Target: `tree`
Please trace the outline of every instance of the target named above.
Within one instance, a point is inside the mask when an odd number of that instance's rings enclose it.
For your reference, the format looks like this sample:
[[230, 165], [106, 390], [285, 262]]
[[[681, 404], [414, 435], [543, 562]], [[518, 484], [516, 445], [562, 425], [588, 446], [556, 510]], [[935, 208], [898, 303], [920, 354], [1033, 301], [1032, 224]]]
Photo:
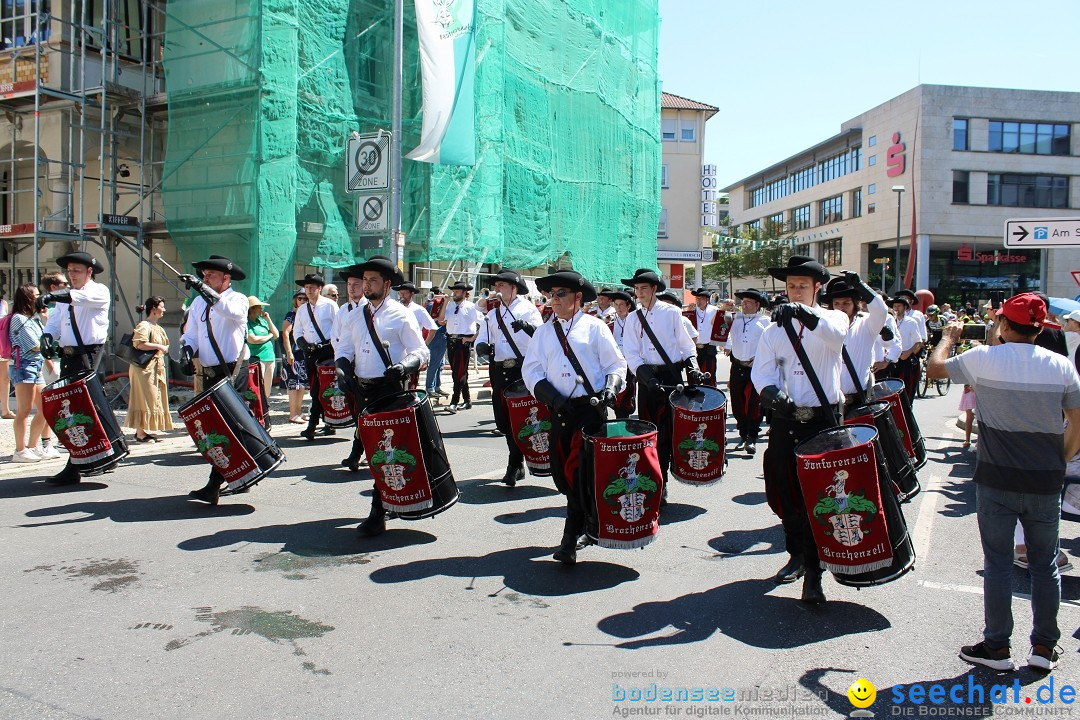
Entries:
[[[764, 227], [744, 228], [734, 238], [731, 233], [724, 235], [717, 245], [719, 256], [717, 261], [705, 267], [703, 272], [704, 279], [727, 280], [729, 289], [734, 287], [736, 278], [766, 276], [768, 267], [779, 267], [785, 264], [793, 249], [794, 233], [785, 234], [783, 224], [766, 222]], [[733, 237], [724, 241], [723, 237]], [[773, 281], [773, 291], [777, 290]]]

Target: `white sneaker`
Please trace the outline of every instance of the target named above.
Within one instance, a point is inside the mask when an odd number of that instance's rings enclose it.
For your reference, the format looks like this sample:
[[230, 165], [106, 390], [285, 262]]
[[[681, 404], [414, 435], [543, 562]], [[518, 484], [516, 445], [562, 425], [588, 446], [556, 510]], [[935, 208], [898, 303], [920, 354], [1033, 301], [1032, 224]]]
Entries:
[[37, 454], [28, 448], [21, 451], [15, 452], [12, 457], [12, 462], [17, 463], [32, 463], [39, 462], [42, 458]]
[[32, 449], [44, 460], [58, 459], [62, 456], [54, 445], [50, 444], [51, 445], [40, 445]]

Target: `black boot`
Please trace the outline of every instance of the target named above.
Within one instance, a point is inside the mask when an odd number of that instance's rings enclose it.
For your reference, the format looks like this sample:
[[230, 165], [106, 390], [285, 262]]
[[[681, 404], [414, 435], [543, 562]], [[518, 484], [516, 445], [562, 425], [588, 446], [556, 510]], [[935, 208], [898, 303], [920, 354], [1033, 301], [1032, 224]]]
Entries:
[[668, 489], [669, 483], [666, 474], [662, 478], [663, 483], [662, 498], [661, 496], [660, 507], [665, 507], [668, 503]]
[[510, 487], [514, 487], [517, 483], [525, 478], [525, 470], [522, 462], [517, 463], [511, 462], [508, 466], [501, 482]]
[[386, 515], [380, 498], [376, 489], [368, 517], [358, 526], [357, 531], [358, 535], [365, 537], [373, 537], [382, 534], [386, 528]]
[[206, 486], [197, 490], [189, 492], [189, 497], [198, 500], [205, 502], [212, 506], [216, 506], [219, 500], [220, 488], [222, 479], [215, 470], [211, 475]]
[[351, 455], [341, 461], [341, 465], [349, 469], [349, 471], [355, 473], [359, 471], [360, 460]]
[[[794, 582], [799, 578], [803, 576], [805, 571], [803, 561], [795, 556], [790, 556], [788, 562], [779, 570], [774, 579], [777, 584], [786, 584]], [[819, 581], [819, 589], [820, 587], [820, 579]]]
[[568, 508], [566, 520], [564, 526], [564, 530], [559, 549], [553, 555], [554, 559], [566, 565], [576, 565], [576, 553], [578, 538], [584, 528], [584, 517], [582, 513]]
[[72, 485], [80, 483], [81, 479], [81, 472], [69, 462], [59, 473], [45, 480], [49, 485], [58, 486]]
[[822, 587], [821, 573], [820, 570], [807, 572], [804, 578], [801, 597], [802, 602], [818, 605], [824, 604], [826, 600]]

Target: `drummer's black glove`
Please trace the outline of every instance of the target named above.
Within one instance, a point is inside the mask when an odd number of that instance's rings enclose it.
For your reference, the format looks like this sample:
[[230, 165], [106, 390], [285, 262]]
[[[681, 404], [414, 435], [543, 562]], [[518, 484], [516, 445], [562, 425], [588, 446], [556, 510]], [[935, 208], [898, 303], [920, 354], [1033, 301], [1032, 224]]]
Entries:
[[536, 329], [537, 328], [523, 319], [516, 319], [511, 324], [511, 328], [516, 331], [523, 332], [532, 337]]
[[36, 310], [39, 311], [56, 302], [71, 303], [70, 289], [60, 289], [43, 295], [36, 300], [35, 305]]
[[484, 342], [480, 342], [475, 345], [476, 354], [478, 358], [486, 358], [492, 354], [492, 346], [488, 343]]
[[710, 375], [701, 371], [696, 357], [690, 357], [684, 362], [686, 369], [688, 382], [692, 385], [704, 385]]
[[849, 286], [856, 291], [855, 299], [869, 304], [874, 298], [876, 294], [872, 288], [863, 281], [857, 272], [849, 271], [843, 271], [842, 276]]
[[770, 410], [778, 414], [779, 416], [789, 418], [793, 417], [795, 409], [795, 403], [781, 390], [776, 386], [771, 385], [766, 387], [761, 391], [760, 396], [761, 406], [765, 409]]
[[617, 395], [617, 389], [620, 383], [620, 379], [619, 375], [613, 373], [606, 376], [605, 385], [598, 395], [599, 405], [604, 405], [614, 407], [615, 402]]
[[351, 393], [354, 393], [354, 378], [355, 374], [354, 365], [352, 361], [346, 358], [336, 358], [334, 363], [336, 370], [336, 378], [339, 389], [345, 390]]
[[541, 379], [534, 387], [534, 395], [537, 400], [548, 406], [557, 414], [567, 414], [571, 409], [569, 398], [560, 394], [548, 379]]
[[798, 320], [809, 329], [813, 330], [816, 328], [820, 318], [816, 310], [799, 303], [789, 302], [778, 306], [773, 310], [771, 318], [774, 323], [781, 326], [789, 324], [791, 320]]
[[193, 376], [195, 372], [194, 363], [195, 351], [191, 346], [185, 345], [181, 345], [180, 352], [180, 363], [181, 369], [185, 375]]
[[886, 342], [894, 340], [894, 334], [890, 328], [886, 325], [887, 326], [883, 326], [879, 334], [882, 340], [886, 341]]
[[43, 333], [40, 337], [39, 342], [40, 352], [44, 358], [49, 359], [56, 357], [59, 349], [53, 336], [47, 333]]
[[651, 368], [645, 364], [641, 364], [638, 368], [635, 374], [639, 383], [652, 390], [657, 390], [661, 388], [661, 383], [656, 377]]
[[220, 295], [214, 290], [207, 285], [201, 279], [189, 274], [179, 275], [179, 279], [185, 283], [185, 287], [190, 290], [194, 289], [199, 295], [203, 297], [207, 304], [212, 306], [220, 300]]

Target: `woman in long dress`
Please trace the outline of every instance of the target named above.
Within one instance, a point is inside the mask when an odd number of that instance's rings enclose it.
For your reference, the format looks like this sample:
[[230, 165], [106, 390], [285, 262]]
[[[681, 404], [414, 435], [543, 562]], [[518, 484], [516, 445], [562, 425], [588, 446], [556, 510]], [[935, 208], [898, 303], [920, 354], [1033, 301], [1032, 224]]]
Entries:
[[166, 332], [158, 323], [165, 312], [164, 298], [157, 296], [147, 299], [145, 305], [135, 308], [138, 313], [145, 313], [146, 319], [137, 324], [133, 331], [132, 346], [139, 351], [155, 351], [152, 359], [145, 369], [133, 365], [129, 366], [130, 396], [126, 427], [136, 430], [136, 442], [156, 442], [157, 438], [148, 431], [161, 431], [173, 429], [168, 399], [166, 368], [169, 341]]

